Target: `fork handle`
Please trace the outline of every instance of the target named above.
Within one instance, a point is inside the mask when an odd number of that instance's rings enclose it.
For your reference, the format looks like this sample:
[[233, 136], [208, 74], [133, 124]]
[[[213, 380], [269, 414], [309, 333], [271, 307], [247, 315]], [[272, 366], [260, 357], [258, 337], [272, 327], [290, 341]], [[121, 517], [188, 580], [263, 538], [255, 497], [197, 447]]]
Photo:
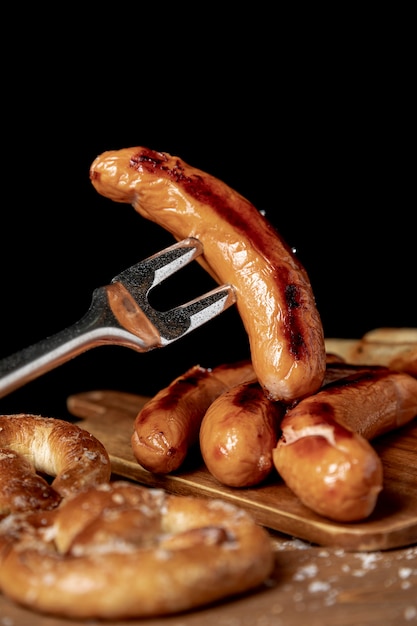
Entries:
[[6, 395], [91, 348], [101, 345], [110, 344], [117, 344], [132, 348], [141, 353], [151, 348], [147, 341], [124, 329], [119, 323], [109, 307], [107, 287], [100, 287], [93, 292], [92, 300], [89, 310], [79, 321], [63, 330], [0, 360], [0, 398]]

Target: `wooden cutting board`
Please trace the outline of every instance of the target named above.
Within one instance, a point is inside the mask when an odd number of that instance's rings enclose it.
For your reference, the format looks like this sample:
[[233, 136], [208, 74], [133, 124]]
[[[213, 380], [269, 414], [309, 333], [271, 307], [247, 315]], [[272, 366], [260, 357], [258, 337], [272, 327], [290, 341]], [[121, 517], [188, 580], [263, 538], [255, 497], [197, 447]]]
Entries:
[[373, 514], [364, 522], [354, 523], [339, 523], [328, 520], [316, 514], [301, 504], [297, 497], [289, 490], [276, 473], [265, 483], [254, 488], [236, 489], [221, 485], [206, 469], [198, 453], [188, 460], [185, 467], [171, 475], [157, 476], [142, 468], [134, 458], [130, 442], [135, 415], [149, 398], [123, 392], [98, 390], [70, 396], [67, 401], [69, 411], [83, 421], [78, 424], [102, 441], [109, 453], [114, 474], [149, 486], [163, 488], [174, 494], [220, 497], [236, 504], [249, 511], [259, 523], [266, 527], [319, 545], [334, 546], [350, 551], [365, 551], [382, 550], [406, 546], [417, 542], [417, 419], [401, 429], [383, 436], [373, 442], [382, 460], [384, 469], [384, 487]]

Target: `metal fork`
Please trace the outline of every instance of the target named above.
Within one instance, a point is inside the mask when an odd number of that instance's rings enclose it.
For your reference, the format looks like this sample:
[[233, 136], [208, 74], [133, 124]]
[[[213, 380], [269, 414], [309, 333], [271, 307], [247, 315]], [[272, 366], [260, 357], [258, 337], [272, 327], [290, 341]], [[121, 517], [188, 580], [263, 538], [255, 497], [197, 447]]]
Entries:
[[150, 305], [148, 295], [153, 288], [203, 253], [203, 246], [198, 239], [190, 237], [167, 248], [130, 267], [112, 279], [110, 284], [94, 289], [90, 307], [85, 315], [75, 324], [0, 361], [0, 398], [34, 379], [93, 347], [106, 344], [120, 345], [142, 352], [167, 346], [214, 318], [235, 303], [235, 293], [232, 285], [222, 285], [189, 302], [163, 312], [155, 309]]

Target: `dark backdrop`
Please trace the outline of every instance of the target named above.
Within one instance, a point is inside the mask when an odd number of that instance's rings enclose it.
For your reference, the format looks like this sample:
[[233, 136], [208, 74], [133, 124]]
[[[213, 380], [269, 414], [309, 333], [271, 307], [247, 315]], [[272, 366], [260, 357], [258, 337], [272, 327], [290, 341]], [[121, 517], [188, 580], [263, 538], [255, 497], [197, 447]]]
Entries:
[[[150, 51], [130, 49], [128, 71], [122, 58], [109, 59], [91, 50], [75, 55], [57, 52], [55, 48], [31, 49], [20, 66], [6, 72], [3, 93], [2, 199], [0, 260], [1, 276], [0, 358], [74, 323], [87, 311], [94, 287], [105, 284], [121, 270], [172, 242], [168, 234], [139, 216], [130, 206], [116, 204], [98, 195], [89, 182], [89, 168], [96, 155], [106, 150], [141, 145], [174, 154], [227, 182], [265, 212], [290, 245], [294, 247], [309, 273], [327, 336], [356, 337], [377, 326], [415, 326], [415, 176], [408, 150], [411, 142], [408, 82], [387, 66], [384, 56], [375, 64], [354, 63], [342, 54], [336, 66], [311, 60], [309, 54], [288, 66], [279, 57], [262, 72], [254, 54], [223, 56], [216, 64], [206, 55], [203, 60], [178, 58], [162, 65], [154, 61]], [[0, 400], [0, 412], [32, 412], [65, 417], [67, 395], [86, 390], [109, 388], [150, 395], [194, 363], [209, 366], [245, 357], [248, 353], [247, 341], [235, 309], [167, 349], [141, 354], [112, 346], [96, 348]], [[196, 266], [186, 277], [205, 289], [208, 277]]]

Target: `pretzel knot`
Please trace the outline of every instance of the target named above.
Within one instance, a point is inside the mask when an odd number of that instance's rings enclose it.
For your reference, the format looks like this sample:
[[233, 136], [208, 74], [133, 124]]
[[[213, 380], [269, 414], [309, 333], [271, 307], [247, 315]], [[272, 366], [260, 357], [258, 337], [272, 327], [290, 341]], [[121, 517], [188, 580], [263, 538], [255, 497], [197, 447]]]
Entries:
[[83, 489], [50, 511], [11, 515], [0, 522], [0, 590], [12, 599], [35, 610], [73, 618], [89, 618], [118, 619], [169, 614], [193, 608], [259, 587], [273, 571], [274, 559], [270, 536], [246, 511], [220, 500], [171, 495], [162, 491], [121, 480]]

